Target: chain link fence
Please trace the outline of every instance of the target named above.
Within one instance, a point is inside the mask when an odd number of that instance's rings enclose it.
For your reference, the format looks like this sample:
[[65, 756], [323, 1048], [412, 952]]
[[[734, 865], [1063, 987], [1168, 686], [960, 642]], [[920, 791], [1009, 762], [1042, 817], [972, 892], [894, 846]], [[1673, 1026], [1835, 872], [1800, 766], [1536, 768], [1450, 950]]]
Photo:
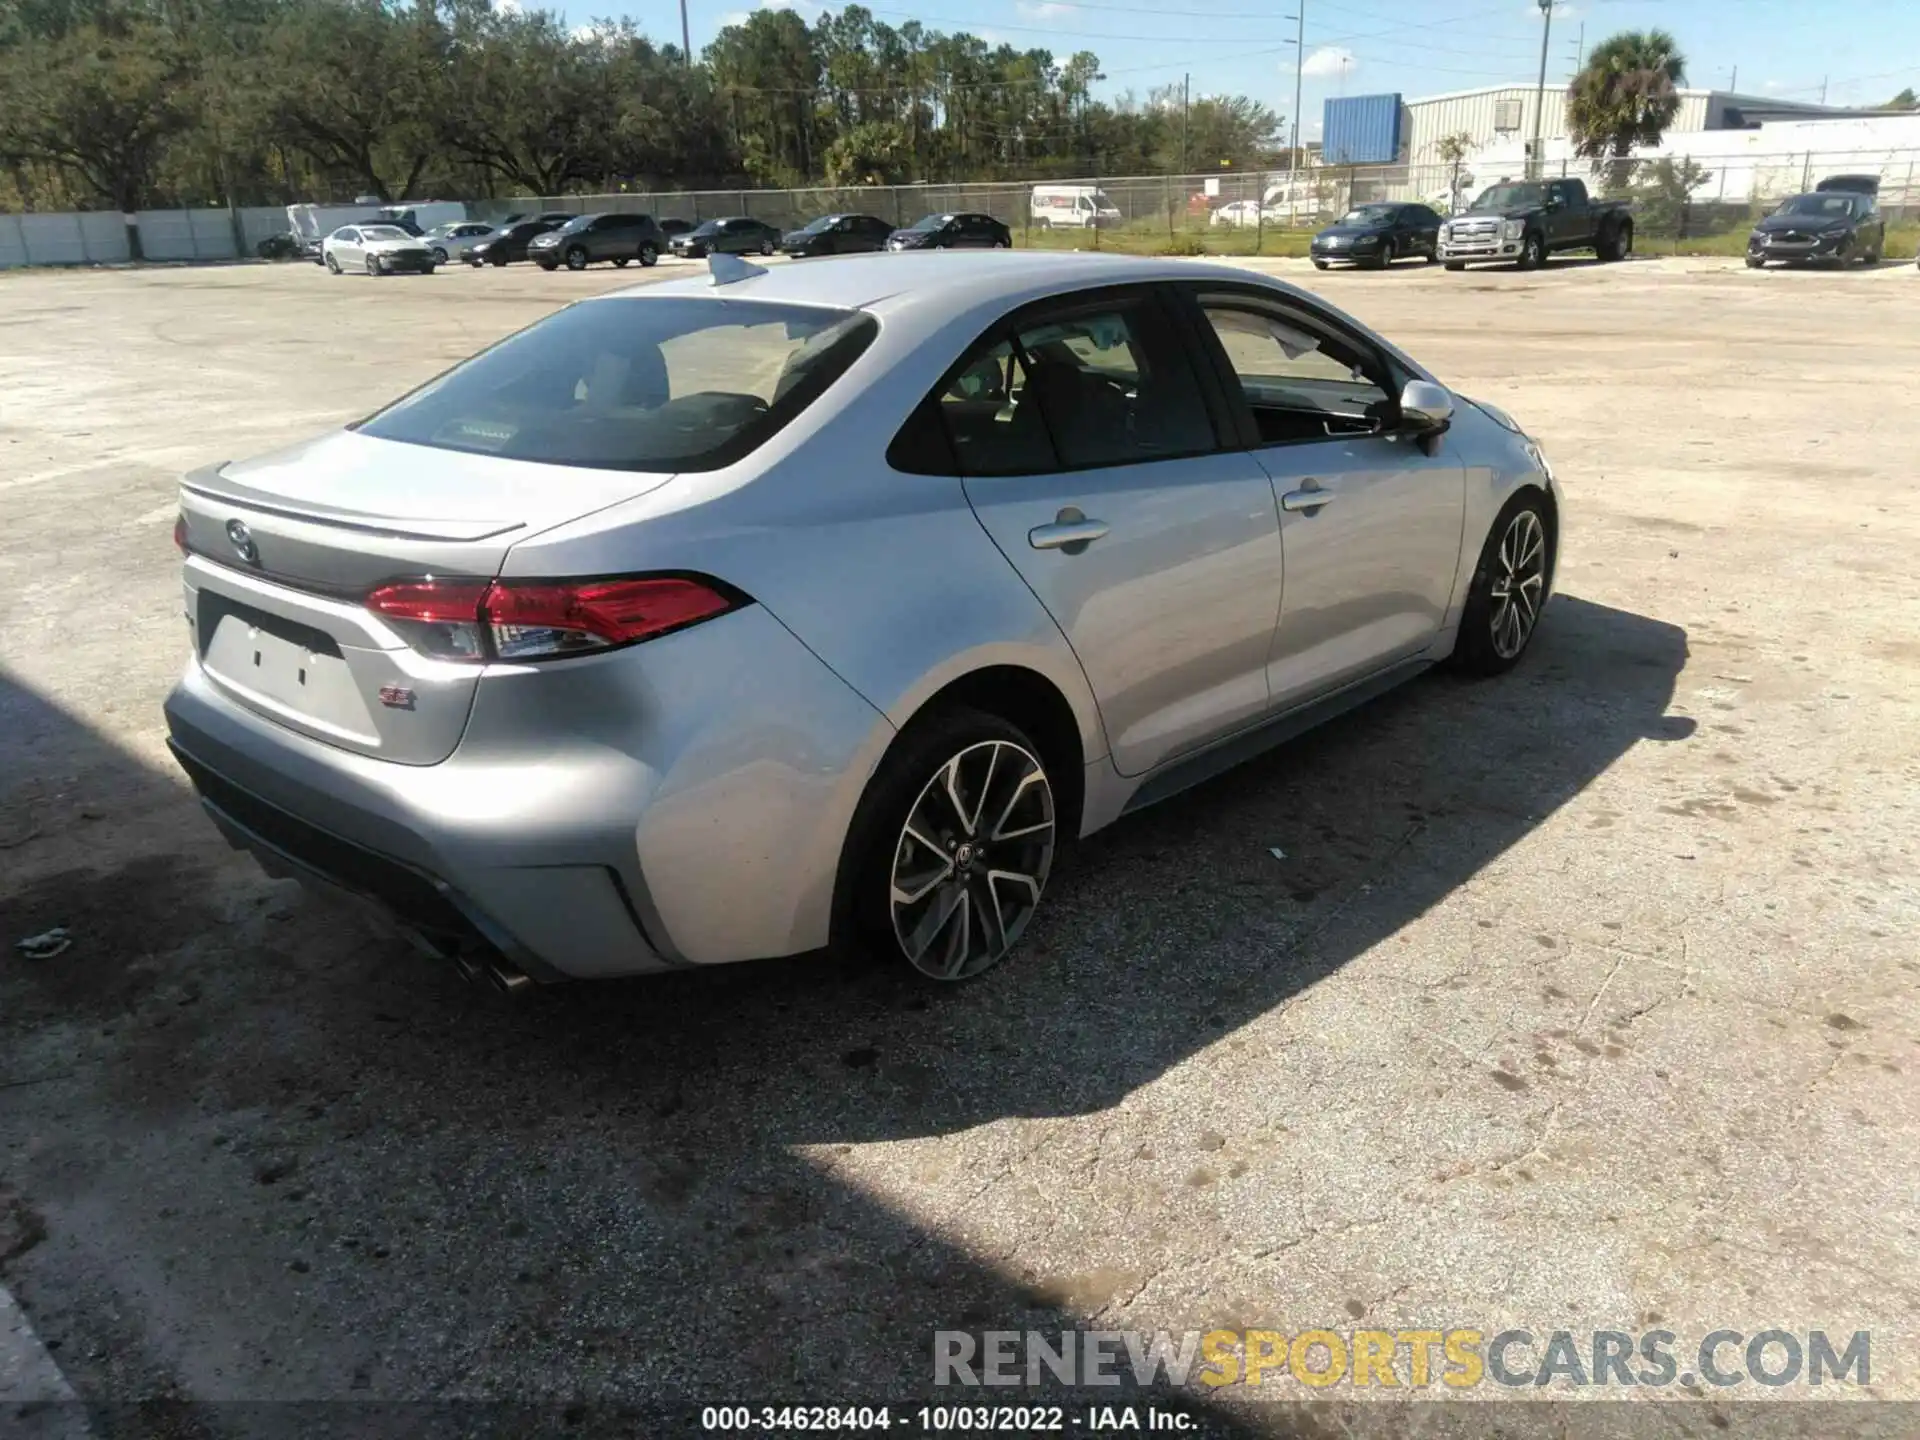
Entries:
[[[1377, 201], [1421, 202], [1447, 215], [1492, 183], [1530, 178], [1525, 158], [1478, 155], [1454, 164], [1354, 167], [1310, 166], [1262, 171], [840, 188], [663, 190], [503, 198], [465, 202], [474, 219], [498, 221], [513, 213], [622, 211], [697, 223], [746, 215], [789, 230], [834, 211], [872, 214], [897, 227], [946, 211], [989, 213], [1010, 227], [1018, 244], [1196, 253], [1299, 253], [1305, 235], [1361, 204]], [[1837, 175], [1875, 176], [1894, 254], [1911, 254], [1920, 215], [1920, 150], [1665, 158], [1617, 162], [1551, 161], [1531, 178], [1578, 177], [1596, 194], [1634, 203], [1637, 245], [1644, 250], [1695, 242], [1734, 246], [1754, 222], [1785, 200]], [[0, 218], [0, 266], [125, 259], [64, 242], [81, 228], [78, 216], [63, 214]], [[223, 213], [200, 218], [148, 256], [221, 257]], [[269, 208], [243, 212], [248, 247], [269, 229], [283, 229]], [[102, 245], [125, 247], [103, 232]]]
[[[1871, 174], [1880, 182], [1880, 204], [1890, 227], [1920, 225], [1920, 152], [1817, 152], [1707, 159], [1677, 158], [1618, 162], [1554, 161], [1529, 176], [1526, 160], [1476, 157], [1454, 164], [1353, 167], [1310, 166], [1290, 171], [1108, 177], [1095, 175], [1063, 180], [829, 188], [642, 191], [487, 200], [469, 205], [479, 219], [497, 219], [518, 211], [638, 212], [691, 222], [746, 215], [785, 229], [837, 211], [868, 213], [901, 227], [933, 212], [986, 212], [1009, 226], [1023, 243], [1067, 242], [1091, 249], [1127, 236], [1129, 249], [1164, 234], [1168, 248], [1244, 248], [1263, 233], [1317, 229], [1357, 205], [1377, 201], [1421, 202], [1445, 214], [1464, 207], [1482, 188], [1501, 181], [1546, 177], [1581, 178], [1595, 194], [1635, 202], [1638, 234], [1645, 240], [1681, 240], [1739, 233], [1785, 200], [1836, 174]], [[1036, 186], [1047, 191], [1085, 190], [1089, 207], [1036, 204]]]

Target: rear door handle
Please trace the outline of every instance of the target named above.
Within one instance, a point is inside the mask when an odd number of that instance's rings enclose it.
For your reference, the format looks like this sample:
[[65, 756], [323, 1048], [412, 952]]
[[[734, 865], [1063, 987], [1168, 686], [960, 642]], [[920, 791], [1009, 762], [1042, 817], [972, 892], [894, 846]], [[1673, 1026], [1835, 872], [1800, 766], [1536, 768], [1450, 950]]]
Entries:
[[1072, 555], [1081, 552], [1091, 543], [1105, 536], [1110, 528], [1106, 522], [1086, 517], [1073, 506], [1060, 510], [1054, 522], [1033, 528], [1029, 533], [1029, 541], [1032, 548], [1040, 550], [1061, 549]]
[[1317, 482], [1308, 480], [1301, 489], [1283, 494], [1281, 501], [1283, 510], [1290, 512], [1313, 512], [1330, 502], [1335, 493], [1319, 487]]

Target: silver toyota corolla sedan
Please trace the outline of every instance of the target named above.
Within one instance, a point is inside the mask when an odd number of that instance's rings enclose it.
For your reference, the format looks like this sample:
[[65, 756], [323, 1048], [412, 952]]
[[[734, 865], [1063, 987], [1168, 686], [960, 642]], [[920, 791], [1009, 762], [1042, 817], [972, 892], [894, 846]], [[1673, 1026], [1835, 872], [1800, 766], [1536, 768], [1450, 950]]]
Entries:
[[192, 657], [166, 708], [173, 749], [221, 829], [268, 866], [377, 899], [425, 943], [504, 984], [629, 974], [848, 946], [877, 947], [935, 980], [967, 979], [1006, 956], [1041, 906], [1059, 848], [1444, 661], [1490, 676], [1520, 659], [1551, 589], [1561, 520], [1558, 487], [1538, 447], [1501, 411], [1451, 394], [1412, 358], [1313, 295], [1239, 268], [1097, 255], [943, 253], [845, 257], [768, 270], [721, 256], [713, 274], [589, 299], [546, 317], [359, 423], [280, 453], [206, 468], [183, 481], [178, 529]]

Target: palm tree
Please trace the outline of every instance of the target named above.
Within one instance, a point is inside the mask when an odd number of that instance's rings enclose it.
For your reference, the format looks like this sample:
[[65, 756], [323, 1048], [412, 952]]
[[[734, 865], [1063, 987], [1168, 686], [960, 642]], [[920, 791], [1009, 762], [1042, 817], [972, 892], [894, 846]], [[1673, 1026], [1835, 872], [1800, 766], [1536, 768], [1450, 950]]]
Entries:
[[1685, 60], [1671, 34], [1656, 30], [1618, 33], [1596, 46], [1570, 85], [1566, 117], [1576, 153], [1593, 161], [1609, 160], [1609, 189], [1621, 189], [1631, 172], [1630, 154], [1634, 146], [1656, 146], [1679, 110], [1679, 88], [1685, 83]]

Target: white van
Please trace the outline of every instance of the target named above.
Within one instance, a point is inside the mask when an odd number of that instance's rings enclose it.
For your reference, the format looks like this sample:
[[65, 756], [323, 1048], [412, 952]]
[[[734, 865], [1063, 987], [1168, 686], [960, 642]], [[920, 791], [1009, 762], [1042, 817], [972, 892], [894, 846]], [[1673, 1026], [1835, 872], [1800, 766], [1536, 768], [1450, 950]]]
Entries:
[[1031, 221], [1041, 228], [1102, 228], [1119, 226], [1122, 222], [1121, 213], [1105, 193], [1094, 186], [1061, 185], [1057, 186], [1036, 186], [1032, 191], [1030, 209]]
[[325, 205], [297, 204], [286, 207], [290, 229], [301, 245], [303, 253], [316, 264], [322, 263], [321, 245], [326, 236], [345, 224], [390, 223], [409, 229], [411, 233], [424, 233], [441, 225], [461, 222], [468, 219], [465, 203], [436, 201], [382, 205], [372, 196], [352, 205]]

